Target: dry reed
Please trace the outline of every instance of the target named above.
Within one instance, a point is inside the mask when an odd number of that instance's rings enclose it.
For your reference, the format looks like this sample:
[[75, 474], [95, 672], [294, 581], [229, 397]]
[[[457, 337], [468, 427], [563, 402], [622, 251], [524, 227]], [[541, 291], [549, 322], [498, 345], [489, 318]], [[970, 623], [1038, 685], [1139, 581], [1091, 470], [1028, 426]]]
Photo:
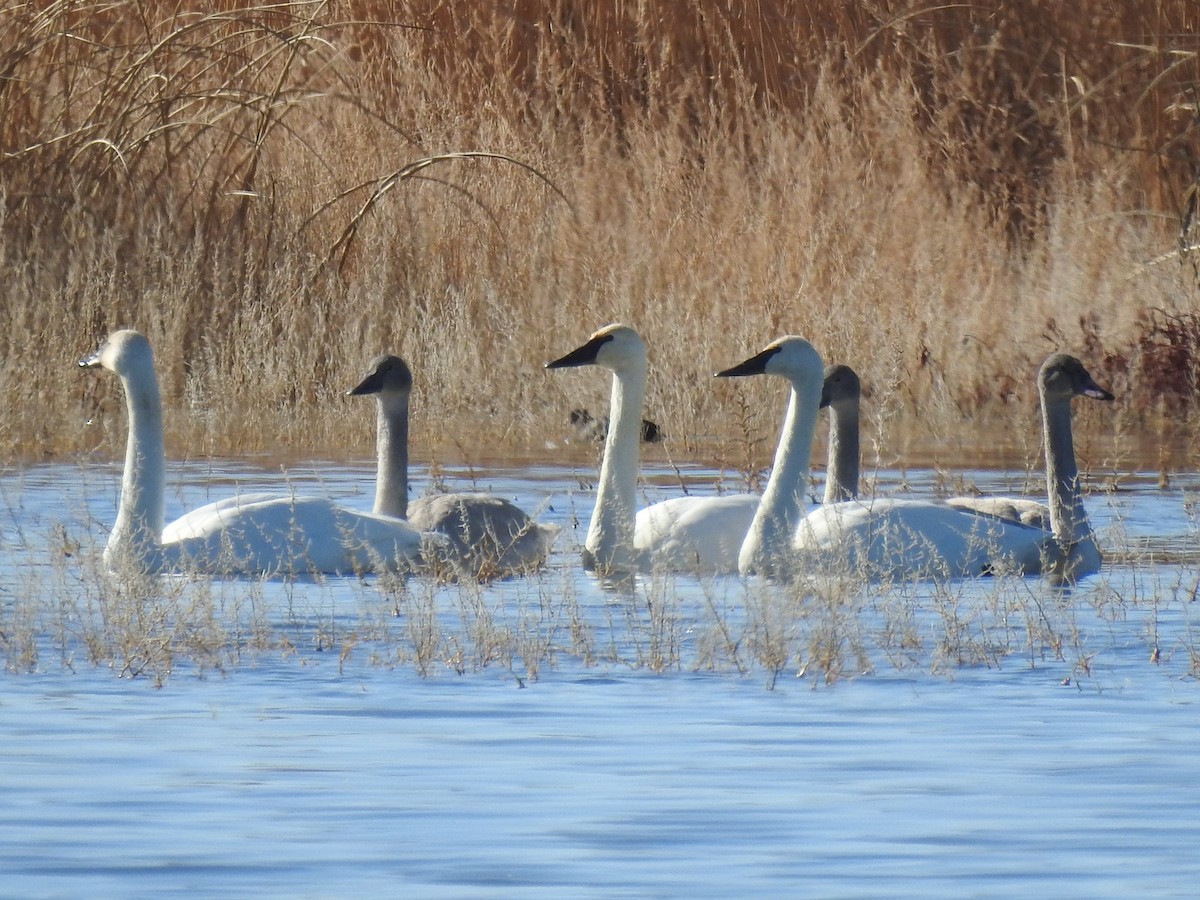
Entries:
[[607, 387], [594, 378], [545, 379], [539, 363], [604, 322], [624, 319], [645, 333], [653, 358], [647, 411], [666, 431], [671, 450], [754, 470], [744, 435], [773, 434], [778, 411], [771, 385], [714, 385], [708, 374], [785, 332], [807, 335], [830, 360], [850, 362], [876, 391], [867, 423], [883, 464], [1003, 435], [1002, 452], [1025, 459], [1037, 450], [1032, 372], [1050, 349], [1071, 349], [1122, 396], [1117, 415], [1081, 414], [1083, 439], [1137, 434], [1114, 452], [1147, 457], [1189, 439], [1198, 386], [1176, 368], [1196, 361], [1189, 341], [1196, 328], [1195, 216], [1200, 14], [1190, 1], [1117, 4], [1090, 0], [1069, 15], [1031, 0], [930, 7], [904, 2], [622, 4], [406, 2], [158, 3], [57, 1], [0, 10], [0, 269], [5, 287], [0, 340], [0, 387], [8, 399], [0, 443], [7, 457], [44, 458], [98, 447], [115, 456], [122, 438], [115, 385], [70, 375], [72, 361], [118, 325], [147, 331], [158, 351], [172, 454], [328, 455], [369, 452], [370, 411], [341, 397], [369, 356], [387, 350], [408, 356], [417, 378], [413, 437], [420, 449], [468, 459], [541, 452], [575, 406], [603, 409]]

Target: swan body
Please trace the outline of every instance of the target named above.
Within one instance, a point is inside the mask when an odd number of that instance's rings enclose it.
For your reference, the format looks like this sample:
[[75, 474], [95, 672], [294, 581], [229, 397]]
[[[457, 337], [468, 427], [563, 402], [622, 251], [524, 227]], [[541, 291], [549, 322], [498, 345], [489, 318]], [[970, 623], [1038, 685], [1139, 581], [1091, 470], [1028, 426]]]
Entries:
[[415, 527], [397, 529], [394, 519], [349, 509], [323, 498], [253, 494], [229, 498], [198, 508], [165, 527], [162, 538], [163, 560], [168, 570], [200, 569], [221, 574], [296, 576], [317, 573], [347, 574], [416, 567], [435, 542], [426, 540]]
[[408, 569], [420, 560], [424, 543], [421, 533], [407, 523], [345, 508], [324, 499], [256, 494], [224, 500], [201, 507], [164, 528], [165, 464], [161, 399], [149, 340], [135, 330], [114, 331], [97, 353], [80, 361], [81, 366], [106, 368], [122, 380], [128, 412], [128, 438], [118, 515], [104, 552], [105, 563], [113, 572], [158, 572], [195, 571], [220, 575], [350, 574], [383, 569]]
[[688, 496], [674, 498], [645, 507], [637, 512], [634, 525], [634, 545], [636, 553], [648, 558], [651, 567], [672, 571], [685, 571], [706, 574], [730, 574], [736, 572], [738, 555], [742, 541], [752, 522], [760, 500], [758, 494], [741, 493], [707, 497]]
[[440, 535], [439, 560], [472, 577], [487, 579], [529, 571], [543, 564], [560, 529], [536, 523], [524, 511], [506, 499], [488, 493], [466, 492], [432, 495], [408, 502], [408, 428], [412, 373], [403, 359], [390, 354], [374, 358], [364, 379], [347, 393], [358, 396], [373, 395], [377, 398], [377, 478], [374, 514], [408, 520], [419, 531]]
[[849, 573], [867, 573], [871, 579], [889, 581], [912, 578], [940, 580], [1005, 573], [1036, 574], [1043, 570], [1043, 557], [1054, 552], [1053, 534], [1012, 520], [953, 507], [938, 501], [879, 498], [872, 501], [846, 501], [814, 509], [798, 525], [795, 544], [810, 566], [845, 566]]
[[639, 443], [642, 437], [642, 412], [647, 372], [647, 353], [642, 337], [631, 327], [615, 323], [596, 331], [583, 346], [545, 365], [549, 369], [597, 365], [613, 373], [608, 430], [604, 446], [594, 510], [590, 520], [582, 554], [584, 568], [605, 575], [634, 572], [679, 571], [700, 574], [722, 574], [736, 571], [736, 557], [740, 543], [757, 507], [758, 497], [751, 495], [675, 498], [638, 510]]
[[873, 578], [959, 578], [1009, 571], [1027, 575], [1044, 574], [1068, 583], [1099, 570], [1102, 559], [1084, 509], [1073, 446], [1070, 401], [1075, 395], [1110, 401], [1114, 395], [1097, 385], [1079, 360], [1065, 354], [1052, 354], [1041, 367], [1038, 378], [1046, 452], [1050, 529], [1036, 527], [980, 509], [968, 509], [942, 502], [886, 499], [867, 503], [852, 501], [825, 506], [807, 515], [795, 534], [795, 549], [808, 556], [843, 561]]

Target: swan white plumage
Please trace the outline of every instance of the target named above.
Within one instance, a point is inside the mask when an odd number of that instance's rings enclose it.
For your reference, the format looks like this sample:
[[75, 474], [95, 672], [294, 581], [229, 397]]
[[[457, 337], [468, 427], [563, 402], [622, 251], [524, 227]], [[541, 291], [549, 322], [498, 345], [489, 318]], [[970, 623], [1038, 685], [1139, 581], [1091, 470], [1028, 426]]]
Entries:
[[637, 487], [642, 414], [647, 371], [647, 355], [644, 341], [632, 327], [614, 323], [598, 330], [579, 348], [545, 365], [548, 370], [596, 364], [613, 372], [608, 432], [604, 447], [595, 504], [582, 551], [584, 567], [603, 575], [641, 571], [679, 571], [709, 574], [732, 571], [739, 543], [758, 500], [752, 495], [674, 498], [637, 511]]
[[1073, 446], [1070, 401], [1075, 395], [1110, 401], [1114, 396], [1097, 384], [1078, 359], [1062, 353], [1050, 355], [1039, 371], [1038, 381], [1043, 420], [1051, 530], [1045, 530], [1003, 517], [932, 501], [882, 499], [869, 502], [850, 501], [816, 509], [801, 522], [794, 538], [797, 551], [813, 556], [839, 560], [875, 578], [958, 578], [1005, 572], [1046, 575], [1065, 584], [1100, 570], [1101, 556], [1085, 513]]
[[791, 542], [798, 523], [802, 517], [811, 459], [811, 447], [825, 388], [824, 366], [820, 355], [807, 340], [796, 336], [787, 336], [774, 341], [757, 354], [737, 365], [717, 373], [721, 377], [737, 377], [768, 374], [786, 378], [791, 386], [789, 401], [770, 476], [739, 548], [738, 571], [742, 574], [789, 574], [792, 562]]
[[538, 524], [511, 501], [488, 493], [468, 492], [429, 495], [408, 503], [408, 447], [409, 407], [413, 381], [411, 371], [403, 359], [390, 354], [374, 358], [364, 379], [347, 394], [359, 396], [374, 395], [377, 400], [377, 484], [373, 511], [378, 515], [406, 518], [421, 531], [443, 534], [447, 541], [438, 556], [475, 578], [486, 579], [531, 571], [544, 563], [559, 529], [555, 526]]
[[258, 494], [225, 499], [194, 510], [164, 528], [165, 490], [165, 459], [161, 400], [150, 342], [134, 330], [119, 330], [110, 335], [96, 353], [80, 361], [80, 367], [101, 367], [115, 373], [122, 381], [129, 418], [126, 457], [117, 517], [104, 552], [105, 563], [112, 571], [145, 573], [191, 571], [222, 575], [263, 575], [348, 574], [386, 569], [407, 570], [420, 560], [424, 541], [419, 531], [406, 522], [345, 508], [325, 499]]

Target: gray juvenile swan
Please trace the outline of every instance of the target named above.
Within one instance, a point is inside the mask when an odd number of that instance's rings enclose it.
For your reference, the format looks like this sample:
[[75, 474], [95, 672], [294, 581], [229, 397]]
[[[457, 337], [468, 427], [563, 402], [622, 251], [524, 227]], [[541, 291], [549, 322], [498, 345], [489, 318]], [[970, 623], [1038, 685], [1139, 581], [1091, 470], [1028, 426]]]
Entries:
[[1043, 421], [1051, 529], [1047, 530], [935, 501], [881, 499], [868, 503], [850, 501], [824, 506], [805, 517], [794, 536], [797, 551], [838, 556], [872, 577], [970, 577], [1002, 571], [1048, 575], [1054, 580], [1069, 583], [1099, 570], [1102, 558], [1085, 513], [1073, 446], [1070, 401], [1077, 395], [1111, 402], [1113, 395], [1096, 384], [1079, 359], [1060, 353], [1049, 356], [1038, 373]]
[[[831, 410], [831, 425], [827, 476], [824, 500], [826, 504], [854, 499], [859, 496], [860, 444], [860, 411], [861, 383], [853, 369], [845, 365], [832, 365], [827, 368], [821, 406], [829, 406]], [[947, 499], [946, 504], [960, 509], [1021, 522], [1047, 531], [1052, 530], [1049, 508], [1044, 503], [1026, 498], [977, 496], [960, 496]]]
[[490, 579], [529, 571], [543, 565], [558, 531], [557, 527], [537, 524], [525, 512], [506, 499], [485, 493], [455, 493], [430, 495], [408, 503], [408, 446], [409, 404], [413, 381], [410, 369], [399, 356], [383, 355], [374, 358], [364, 379], [347, 394], [358, 396], [373, 395], [377, 398], [377, 480], [374, 514], [409, 520], [418, 530], [442, 534], [448, 540], [441, 557], [477, 579]]
[[118, 513], [104, 552], [105, 564], [116, 573], [196, 571], [224, 575], [263, 575], [346, 574], [387, 569], [409, 569], [420, 561], [424, 541], [419, 531], [406, 522], [345, 508], [325, 499], [259, 494], [230, 498], [194, 510], [164, 528], [165, 490], [163, 421], [160, 394], [150, 342], [134, 330], [118, 330], [109, 337], [96, 353], [80, 361], [81, 367], [100, 367], [117, 374], [123, 385], [128, 416], [127, 448]]

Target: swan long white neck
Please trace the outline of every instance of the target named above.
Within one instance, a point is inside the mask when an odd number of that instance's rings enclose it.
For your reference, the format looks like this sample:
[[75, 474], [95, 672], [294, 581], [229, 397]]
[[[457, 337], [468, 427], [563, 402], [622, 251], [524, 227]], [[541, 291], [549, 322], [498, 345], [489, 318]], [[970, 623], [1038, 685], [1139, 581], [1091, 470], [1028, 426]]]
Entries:
[[831, 504], [857, 498], [860, 469], [859, 409], [857, 403], [842, 403], [831, 406], [831, 422], [828, 452], [828, 464], [823, 504]]
[[105, 558], [111, 569], [121, 562], [133, 563], [143, 568], [150, 563], [159, 549], [164, 520], [165, 506], [164, 446], [162, 405], [157, 378], [151, 362], [121, 376], [126, 399], [128, 422], [126, 455], [118, 513], [106, 547]]
[[1058, 540], [1069, 547], [1091, 536], [1092, 532], [1085, 511], [1073, 444], [1070, 402], [1069, 398], [1050, 400], [1043, 388], [1041, 397], [1044, 431], [1048, 497], [1052, 530]]
[[809, 474], [811, 451], [819, 410], [821, 386], [818, 380], [807, 384], [793, 384], [780, 441], [769, 480], [739, 555], [739, 571], [743, 574], [772, 574], [784, 566], [791, 555], [792, 537], [801, 518], [801, 511]]
[[634, 565], [633, 550], [639, 465], [639, 445], [647, 369], [644, 361], [639, 365], [628, 365], [614, 372], [610, 404], [610, 424], [604, 448], [595, 505], [584, 546], [584, 566], [602, 573], [631, 570]]
[[377, 479], [373, 513], [406, 519], [408, 506], [408, 461], [409, 399], [407, 394], [393, 393], [380, 393], [378, 401], [377, 432]]

